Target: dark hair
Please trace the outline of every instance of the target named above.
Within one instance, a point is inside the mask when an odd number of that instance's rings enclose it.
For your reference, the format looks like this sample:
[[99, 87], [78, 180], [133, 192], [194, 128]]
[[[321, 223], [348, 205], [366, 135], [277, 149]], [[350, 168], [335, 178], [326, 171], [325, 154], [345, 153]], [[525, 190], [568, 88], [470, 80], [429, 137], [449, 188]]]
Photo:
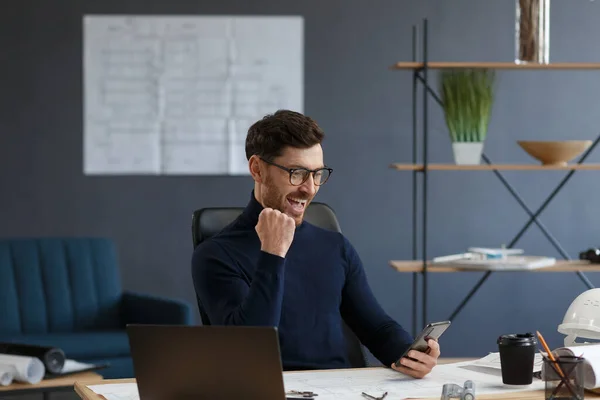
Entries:
[[300, 113], [288, 110], [279, 110], [272, 114], [267, 115], [253, 124], [248, 130], [245, 145], [246, 157], [248, 159], [255, 154], [269, 161], [281, 155], [284, 148], [288, 146], [296, 148], [308, 148], [321, 143], [324, 137], [324, 132], [313, 119]]

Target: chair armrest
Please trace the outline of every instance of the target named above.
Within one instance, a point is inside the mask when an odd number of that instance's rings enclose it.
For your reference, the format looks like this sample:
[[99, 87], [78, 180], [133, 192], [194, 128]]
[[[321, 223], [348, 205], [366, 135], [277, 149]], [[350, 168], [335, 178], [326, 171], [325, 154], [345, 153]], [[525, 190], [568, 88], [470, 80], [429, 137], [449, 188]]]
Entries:
[[185, 302], [181, 300], [174, 299], [139, 293], [124, 291], [122, 298], [121, 308], [123, 324], [139, 324], [192, 325], [191, 306]]

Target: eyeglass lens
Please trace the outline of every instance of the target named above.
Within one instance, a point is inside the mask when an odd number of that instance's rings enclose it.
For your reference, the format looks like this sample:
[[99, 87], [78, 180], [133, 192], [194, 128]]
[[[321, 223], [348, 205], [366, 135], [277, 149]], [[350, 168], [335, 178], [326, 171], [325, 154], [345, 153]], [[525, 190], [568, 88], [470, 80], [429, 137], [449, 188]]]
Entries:
[[[300, 185], [306, 181], [308, 177], [311, 172], [307, 170], [303, 169], [298, 169], [293, 171], [290, 178], [293, 185]], [[322, 169], [315, 172], [313, 177], [315, 185], [321, 185], [325, 183], [329, 177], [330, 173], [328, 169]]]

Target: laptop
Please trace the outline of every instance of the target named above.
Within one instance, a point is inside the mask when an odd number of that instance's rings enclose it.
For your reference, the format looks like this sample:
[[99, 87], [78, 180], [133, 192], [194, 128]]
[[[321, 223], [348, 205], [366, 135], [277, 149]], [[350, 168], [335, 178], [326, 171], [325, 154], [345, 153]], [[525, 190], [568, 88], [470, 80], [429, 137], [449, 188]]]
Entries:
[[265, 399], [286, 400], [277, 328], [272, 327], [152, 325], [131, 324], [126, 326], [140, 400], [235, 399]]

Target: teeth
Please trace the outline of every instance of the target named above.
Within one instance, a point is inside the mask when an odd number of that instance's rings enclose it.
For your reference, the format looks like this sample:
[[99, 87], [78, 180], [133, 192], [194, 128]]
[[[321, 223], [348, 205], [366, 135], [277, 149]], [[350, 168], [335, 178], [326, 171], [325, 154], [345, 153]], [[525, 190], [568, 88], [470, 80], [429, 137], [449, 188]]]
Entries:
[[293, 198], [289, 198], [290, 200], [303, 204], [305, 204], [307, 200], [305, 199], [299, 199]]

